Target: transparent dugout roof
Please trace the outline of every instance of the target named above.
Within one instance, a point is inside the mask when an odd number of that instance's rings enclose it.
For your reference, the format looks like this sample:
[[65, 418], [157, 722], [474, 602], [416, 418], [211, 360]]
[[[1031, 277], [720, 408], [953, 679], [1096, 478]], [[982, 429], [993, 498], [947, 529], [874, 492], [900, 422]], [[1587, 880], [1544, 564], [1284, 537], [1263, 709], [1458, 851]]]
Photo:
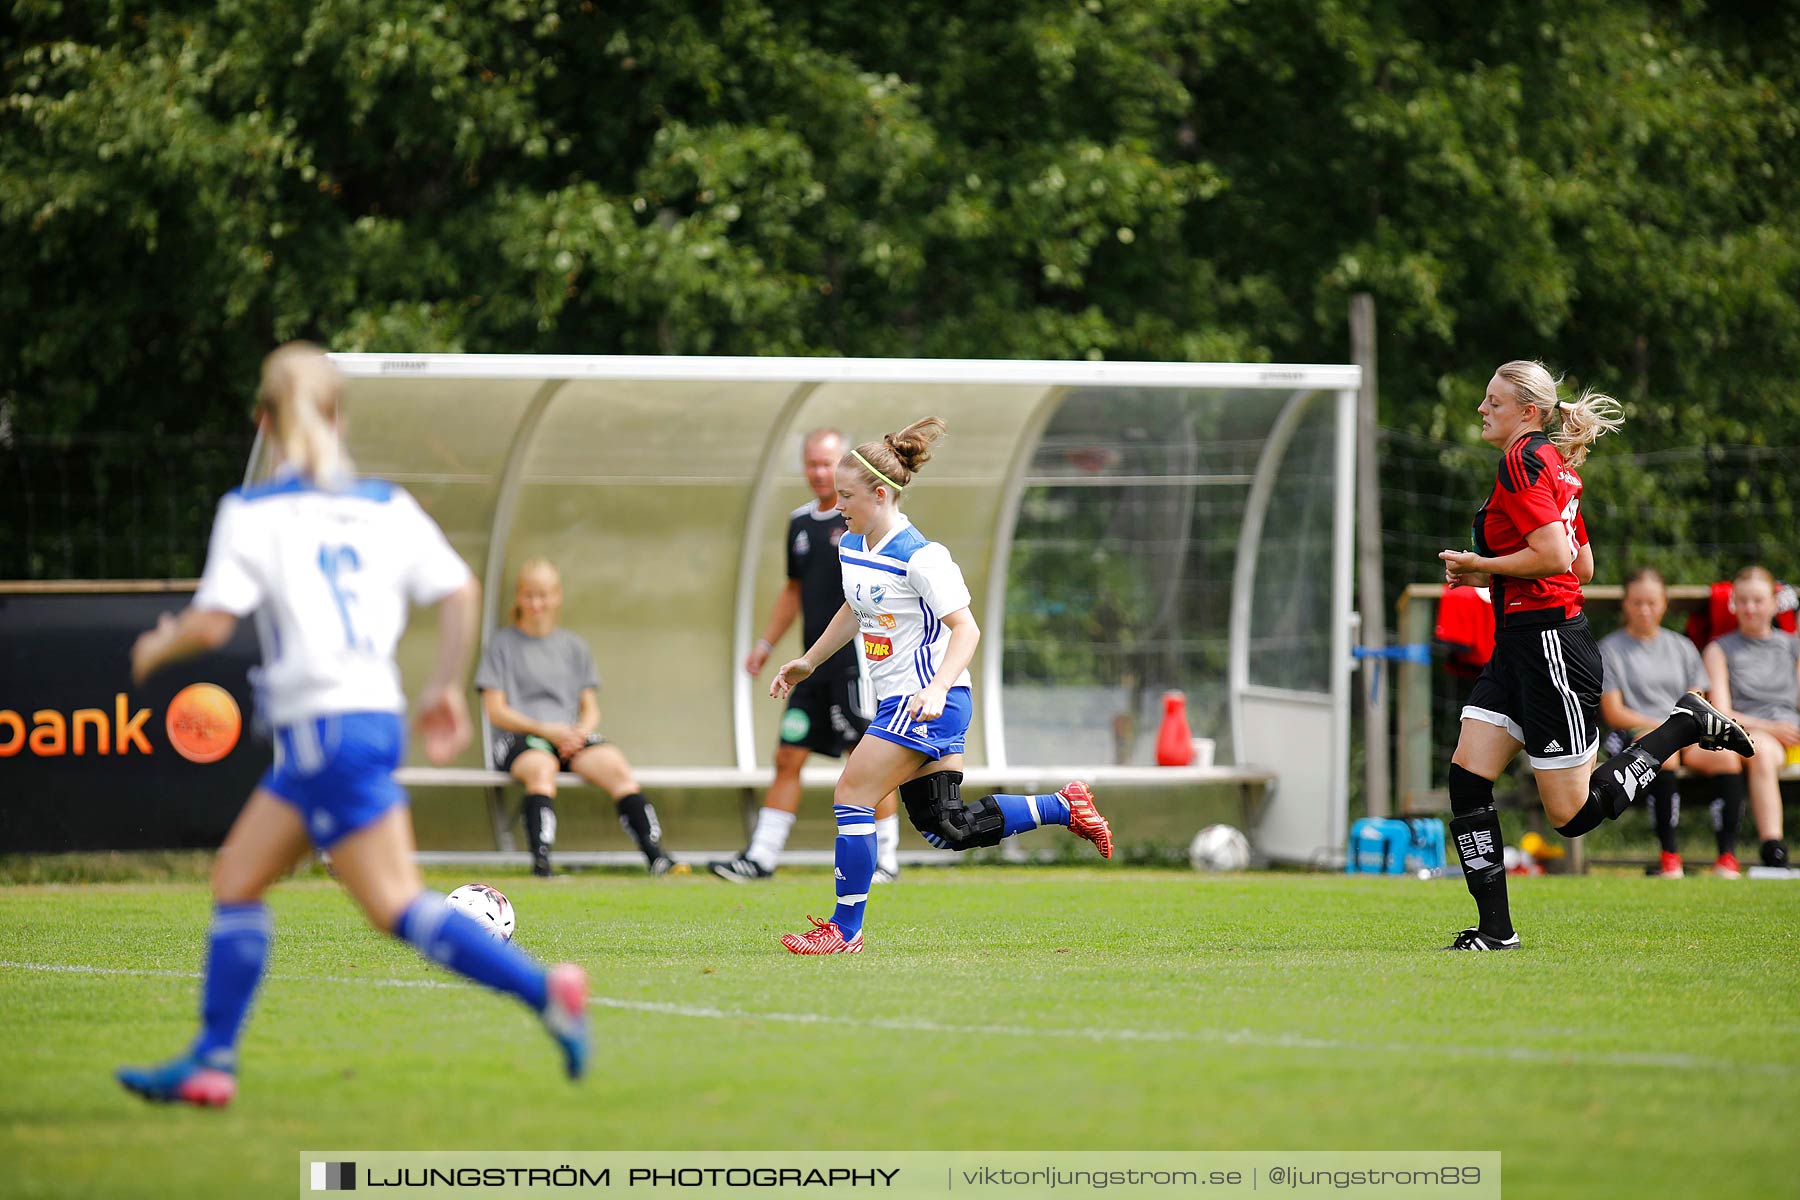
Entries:
[[[974, 667], [977, 713], [968, 738], [971, 763], [1143, 761], [1148, 738], [1117, 726], [1152, 720], [1147, 704], [1166, 686], [1186, 686], [1194, 696], [1195, 733], [1219, 738], [1222, 762], [1233, 758], [1232, 659], [1240, 655], [1242, 682], [1330, 692], [1335, 508], [1338, 503], [1337, 397], [1357, 384], [1355, 367], [1236, 364], [1136, 364], [843, 360], [334, 355], [349, 379], [348, 440], [359, 469], [409, 487], [484, 581], [488, 628], [508, 619], [517, 566], [527, 557], [550, 557], [564, 572], [564, 624], [589, 641], [602, 674], [603, 729], [638, 765], [759, 765], [770, 761], [782, 708], [739, 666], [784, 583], [787, 514], [811, 498], [798, 464], [805, 432], [828, 424], [864, 441], [930, 414], [946, 418], [950, 434], [904, 502], [913, 523], [952, 550], [968, 581], [985, 638]], [[409, 685], [425, 673], [436, 623], [415, 621], [400, 651]], [[1257, 535], [1269, 552], [1242, 543], [1265, 475]], [[1272, 460], [1269, 439], [1285, 422], [1287, 443]], [[796, 627], [777, 657], [800, 651]]]

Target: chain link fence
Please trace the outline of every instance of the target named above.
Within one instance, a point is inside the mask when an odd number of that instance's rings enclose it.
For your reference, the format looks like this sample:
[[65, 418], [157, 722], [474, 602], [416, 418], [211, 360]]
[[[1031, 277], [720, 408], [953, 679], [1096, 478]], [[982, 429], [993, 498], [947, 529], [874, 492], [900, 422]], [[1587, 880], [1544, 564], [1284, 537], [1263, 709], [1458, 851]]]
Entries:
[[220, 495], [241, 482], [254, 434], [248, 429], [242, 436], [81, 434], [57, 436], [10, 433], [0, 445], [0, 580], [43, 580], [195, 577], [202, 567], [212, 519]]

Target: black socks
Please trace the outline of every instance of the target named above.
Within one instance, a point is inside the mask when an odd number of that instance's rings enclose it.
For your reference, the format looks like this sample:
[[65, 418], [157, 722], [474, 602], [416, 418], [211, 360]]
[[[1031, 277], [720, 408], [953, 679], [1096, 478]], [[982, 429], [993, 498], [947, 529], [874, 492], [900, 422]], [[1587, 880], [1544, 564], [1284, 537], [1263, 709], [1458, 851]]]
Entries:
[[551, 872], [549, 858], [550, 849], [555, 840], [556, 822], [552, 799], [546, 795], [533, 793], [525, 795], [523, 807], [524, 822], [531, 850], [533, 874], [547, 877]]
[[617, 799], [615, 803], [621, 825], [651, 864], [664, 855], [660, 843], [660, 829], [654, 809], [640, 791]]
[[1747, 798], [1747, 781], [1742, 774], [1716, 776], [1717, 795], [1710, 807], [1718, 855], [1735, 855], [1742, 812]]
[[1450, 826], [1469, 892], [1478, 906], [1480, 932], [1504, 940], [1515, 934], [1510, 917], [1504, 861], [1504, 849], [1497, 813], [1493, 806], [1493, 783], [1453, 763], [1447, 776], [1453, 814]]
[[1678, 780], [1673, 773], [1663, 773], [1652, 780], [1649, 789], [1652, 798], [1654, 823], [1661, 850], [1665, 853], [1678, 854], [1677, 826], [1679, 822], [1680, 800], [1678, 789]]

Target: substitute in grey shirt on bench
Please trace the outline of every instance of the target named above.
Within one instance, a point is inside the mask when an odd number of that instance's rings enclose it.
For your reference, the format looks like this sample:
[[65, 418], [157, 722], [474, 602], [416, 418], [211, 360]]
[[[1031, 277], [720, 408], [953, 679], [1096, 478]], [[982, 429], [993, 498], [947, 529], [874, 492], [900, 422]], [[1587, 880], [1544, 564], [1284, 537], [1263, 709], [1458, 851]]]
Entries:
[[656, 812], [644, 795], [623, 752], [599, 734], [598, 675], [589, 647], [577, 634], [557, 627], [563, 599], [559, 571], [546, 559], [530, 559], [520, 567], [512, 624], [492, 631], [475, 680], [494, 734], [492, 764], [516, 777], [525, 786], [524, 819], [532, 850], [534, 874], [550, 875], [549, 855], [556, 832], [554, 805], [559, 770], [569, 770], [613, 796], [621, 824], [644, 855], [653, 875], [683, 870], [662, 850]]
[[[1685, 691], [1707, 689], [1709, 680], [1699, 652], [1688, 638], [1661, 627], [1668, 608], [1665, 581], [1654, 568], [1642, 567], [1626, 577], [1622, 607], [1625, 625], [1599, 642], [1604, 674], [1600, 715], [1608, 730], [1602, 744], [1608, 756], [1620, 753], [1638, 736], [1659, 724]], [[1741, 757], [1734, 753], [1689, 747], [1664, 764], [1667, 769], [1679, 764], [1696, 773], [1719, 778], [1720, 799], [1711, 806], [1719, 864], [1736, 872], [1735, 848], [1744, 795]], [[1681, 806], [1680, 781], [1674, 770], [1665, 769], [1649, 783], [1652, 813], [1661, 850], [1657, 873], [1665, 878], [1680, 878], [1684, 873], [1677, 837]]]
[[1761, 845], [1761, 861], [1767, 867], [1787, 866], [1779, 776], [1790, 751], [1800, 746], [1800, 640], [1774, 627], [1776, 609], [1774, 577], [1762, 566], [1750, 566], [1739, 572], [1733, 582], [1733, 606], [1739, 628], [1714, 640], [1704, 652], [1715, 705], [1738, 718], [1754, 741], [1755, 755], [1745, 765], [1750, 804]]

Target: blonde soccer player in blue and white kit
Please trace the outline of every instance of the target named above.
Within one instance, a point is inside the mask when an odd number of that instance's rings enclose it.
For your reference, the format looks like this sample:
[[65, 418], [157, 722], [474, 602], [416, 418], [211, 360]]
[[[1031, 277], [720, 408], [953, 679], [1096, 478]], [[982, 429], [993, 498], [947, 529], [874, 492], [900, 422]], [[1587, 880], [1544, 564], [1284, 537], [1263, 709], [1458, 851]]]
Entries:
[[932, 845], [958, 851], [997, 844], [1005, 837], [1046, 824], [1065, 825], [1110, 857], [1111, 833], [1084, 784], [1077, 781], [1050, 795], [991, 795], [969, 804], [961, 800], [962, 758], [971, 711], [969, 666], [980, 638], [961, 571], [944, 545], [930, 541], [898, 510], [902, 495], [945, 431], [944, 421], [932, 416], [844, 454], [836, 469], [837, 504], [849, 529], [838, 544], [845, 603], [812, 648], [778, 670], [770, 694], [780, 699], [854, 637], [870, 671], [878, 700], [877, 714], [851, 754], [836, 788], [836, 906], [831, 920], [810, 919], [813, 928], [781, 939], [791, 953], [812, 955], [861, 952], [864, 913], [876, 861], [874, 805], [896, 788], [914, 825]]
[[202, 991], [201, 1030], [188, 1051], [156, 1067], [121, 1069], [119, 1082], [145, 1099], [219, 1107], [235, 1096], [236, 1043], [267, 960], [272, 925], [262, 895], [314, 845], [330, 849], [335, 873], [378, 929], [398, 936], [441, 965], [520, 999], [537, 1011], [561, 1048], [569, 1076], [580, 1077], [587, 1052], [586, 975], [571, 963], [547, 969], [426, 890], [415, 860], [410, 810], [392, 773], [404, 758], [406, 704], [393, 654], [410, 604], [440, 604], [441, 626], [435, 669], [420, 694], [415, 723], [432, 762], [447, 762], [469, 743], [471, 728], [463, 691], [478, 618], [479, 587], [440, 530], [403, 488], [352, 474], [337, 433], [343, 380], [318, 348], [291, 342], [265, 359], [257, 415], [280, 460], [272, 482], [231, 492], [220, 502], [202, 581], [191, 605], [176, 618], [167, 614], [132, 647], [132, 676], [139, 684], [167, 664], [226, 644], [240, 618], [254, 614], [264, 654], [257, 705], [277, 736], [276, 759], [236, 819], [215, 861], [211, 879], [215, 905]]

